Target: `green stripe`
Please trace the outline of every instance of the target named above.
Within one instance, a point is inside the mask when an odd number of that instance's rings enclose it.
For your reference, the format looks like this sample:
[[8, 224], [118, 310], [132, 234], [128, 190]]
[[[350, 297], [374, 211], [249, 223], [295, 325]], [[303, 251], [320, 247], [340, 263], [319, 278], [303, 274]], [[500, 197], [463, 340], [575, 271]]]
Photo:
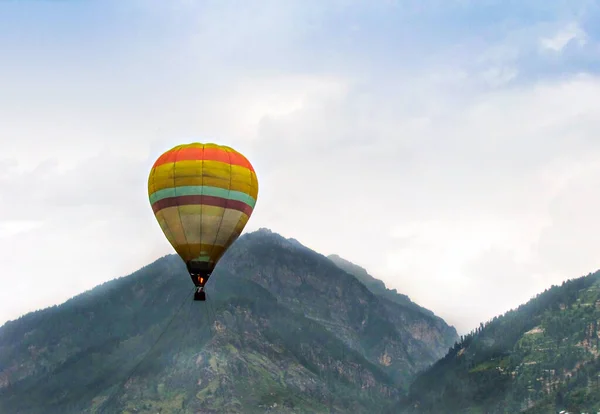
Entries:
[[182, 186], [178, 187], [163, 189], [152, 193], [149, 198], [152, 205], [157, 201], [166, 198], [178, 196], [193, 195], [205, 195], [240, 201], [245, 203], [251, 207], [254, 208], [256, 200], [247, 194], [239, 191], [232, 191], [216, 187], [208, 186]]

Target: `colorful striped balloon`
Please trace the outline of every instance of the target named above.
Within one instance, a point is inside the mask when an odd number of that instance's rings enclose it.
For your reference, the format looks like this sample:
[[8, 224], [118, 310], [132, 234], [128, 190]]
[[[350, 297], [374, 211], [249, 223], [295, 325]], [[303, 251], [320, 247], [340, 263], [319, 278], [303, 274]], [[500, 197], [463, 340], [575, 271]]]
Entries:
[[253, 211], [258, 196], [258, 183], [256, 174], [251, 164], [243, 155], [232, 148], [211, 143], [193, 143], [177, 146], [161, 155], [152, 166], [148, 181], [148, 193], [151, 206], [162, 230], [174, 249], [185, 262], [191, 275], [209, 276], [219, 260], [228, 248], [240, 235]]

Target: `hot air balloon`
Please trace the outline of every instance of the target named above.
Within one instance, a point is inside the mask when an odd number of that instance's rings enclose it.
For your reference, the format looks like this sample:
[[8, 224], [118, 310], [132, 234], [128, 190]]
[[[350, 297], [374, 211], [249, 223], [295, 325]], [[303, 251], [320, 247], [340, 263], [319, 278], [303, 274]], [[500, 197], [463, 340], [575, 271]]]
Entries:
[[153, 212], [164, 234], [177, 253], [185, 262], [192, 281], [196, 287], [194, 300], [205, 300], [204, 287], [221, 257], [240, 235], [253, 211], [258, 196], [258, 181], [253, 167], [246, 157], [232, 148], [212, 143], [192, 143], [177, 146], [167, 151], [156, 160], [150, 172], [148, 182], [148, 193]]

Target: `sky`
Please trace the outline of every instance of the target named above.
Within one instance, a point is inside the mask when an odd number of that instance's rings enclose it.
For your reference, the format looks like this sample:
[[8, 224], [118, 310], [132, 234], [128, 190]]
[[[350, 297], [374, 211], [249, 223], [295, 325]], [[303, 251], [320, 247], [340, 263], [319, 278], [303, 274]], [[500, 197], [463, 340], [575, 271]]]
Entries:
[[235, 0], [175, 1], [143, 0], [62, 1], [0, 1], [0, 277], [0, 324], [28, 312], [62, 302], [101, 283], [127, 274], [173, 251], [156, 222], [147, 198], [147, 175], [156, 157], [175, 145], [190, 142], [216, 142], [234, 147], [252, 160], [260, 182], [259, 200], [245, 231], [266, 227], [324, 254], [340, 254], [440, 316], [464, 333], [524, 302], [554, 284], [600, 269], [600, 25], [600, 2], [580, 0]]

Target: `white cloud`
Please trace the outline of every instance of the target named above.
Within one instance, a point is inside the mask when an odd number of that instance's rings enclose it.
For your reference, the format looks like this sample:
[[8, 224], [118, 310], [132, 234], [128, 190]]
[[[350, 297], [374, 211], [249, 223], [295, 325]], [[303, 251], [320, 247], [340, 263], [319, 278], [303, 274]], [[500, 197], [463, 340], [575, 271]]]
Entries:
[[[363, 266], [387, 283], [465, 330], [520, 303], [550, 284], [595, 269], [593, 247], [577, 251], [576, 246], [595, 246], [592, 235], [579, 231], [580, 224], [595, 221], [594, 208], [580, 209], [576, 204], [589, 202], [591, 186], [575, 186], [579, 177], [596, 177], [598, 173], [586, 167], [600, 160], [600, 143], [595, 137], [599, 116], [600, 79], [588, 75], [477, 94], [468, 87], [469, 78], [441, 77], [437, 88], [427, 88], [431, 73], [409, 78], [387, 78], [384, 83], [320, 77], [257, 79], [248, 86], [240, 81], [219, 98], [238, 116], [212, 120], [217, 139], [228, 131], [247, 132], [248, 139], [227, 142], [246, 153], [257, 167], [261, 184], [259, 202], [247, 230], [268, 226], [323, 253], [338, 253]], [[37, 307], [62, 300], [96, 284], [134, 270], [170, 250], [147, 205], [146, 177], [153, 159], [177, 141], [171, 136], [167, 141], [155, 141], [151, 150], [129, 153], [127, 142], [113, 141], [108, 152], [93, 152], [67, 168], [54, 161], [5, 176], [1, 189], [20, 195], [15, 203], [2, 205], [4, 216], [24, 221], [35, 217], [46, 225], [11, 237], [11, 248], [4, 251], [3, 271], [20, 277], [15, 289], [28, 293]], [[6, 306], [5, 315], [26, 311], [29, 302]], [[568, 190], [573, 201], [557, 208], [557, 197]], [[183, 122], [197, 123], [194, 112], [181, 114]], [[520, 294], [511, 297], [507, 277]], [[454, 96], [464, 82], [468, 95]], [[562, 233], [574, 250], [566, 252]], [[39, 259], [26, 262], [23, 257], [33, 254]]]
[[517, 77], [518, 73], [517, 69], [513, 67], [493, 67], [483, 72], [482, 76], [484, 81], [488, 83], [491, 87], [497, 87], [506, 84]]
[[[236, 2], [164, 4], [156, 1], [132, 35], [123, 28], [108, 46], [87, 54], [88, 42], [64, 59], [12, 52], [15, 60], [27, 63], [25, 73], [13, 67], [0, 67], [0, 139], [5, 139], [0, 167], [0, 198], [11, 201], [0, 204], [0, 271], [12, 281], [0, 294], [0, 321], [63, 300], [101, 282], [130, 272], [172, 250], [151, 214], [146, 192], [147, 175], [153, 160], [170, 147], [187, 140], [215, 140], [235, 147], [251, 158], [261, 181], [258, 204], [247, 230], [268, 227], [326, 254], [335, 252], [359, 264], [391, 286], [444, 317], [463, 332], [523, 301], [553, 283], [594, 270], [598, 203], [594, 194], [599, 173], [600, 81], [595, 75], [561, 73], [560, 78], [537, 77], [522, 63], [543, 44], [556, 51], [587, 38], [579, 25], [565, 26], [562, 36], [546, 36], [549, 25], [476, 27], [458, 40], [456, 29], [440, 36], [452, 24], [435, 29], [397, 17], [404, 26], [380, 25], [358, 19], [357, 4], [341, 2], [328, 8], [321, 3], [266, 3], [257, 10]], [[421, 3], [413, 2], [415, 17], [436, 19], [436, 13], [427, 14]], [[362, 27], [349, 42], [343, 29]], [[453, 24], [465, 28], [462, 14]], [[92, 30], [81, 34], [86, 39], [94, 38]], [[412, 36], [403, 40], [399, 27]]]
[[561, 52], [570, 42], [575, 42], [580, 46], [586, 45], [587, 40], [587, 35], [576, 22], [571, 22], [562, 28], [557, 32], [551, 36], [547, 37], [542, 37], [540, 40], [540, 44], [543, 49], [547, 49], [556, 52]]
[[8, 221], [0, 222], [0, 238], [6, 238], [13, 237], [21, 233], [27, 232], [38, 228], [43, 225], [43, 222], [30, 220], [12, 220]]
[[[295, 75], [285, 76], [280, 75], [266, 78], [241, 78], [237, 81], [235, 90], [227, 98], [223, 108], [227, 114], [235, 114], [235, 126], [239, 128], [236, 134], [242, 137], [255, 138], [261, 124], [273, 118], [280, 118], [293, 115], [297, 111], [304, 109], [311, 104], [324, 102], [344, 96], [347, 90], [349, 80], [320, 76]], [[303, 137], [302, 142], [306, 142], [307, 137]]]
[[[336, 252], [354, 260], [385, 280], [388, 284], [444, 316], [464, 330], [517, 304], [512, 297], [496, 295], [499, 290], [508, 293], [505, 273], [510, 273], [514, 283], [523, 275], [517, 299], [526, 300], [551, 283], [580, 275], [582, 266], [595, 269], [595, 261], [589, 260], [570, 273], [542, 265], [561, 255], [560, 250], [541, 251], [537, 247], [547, 227], [553, 225], [552, 200], [570, 184], [583, 163], [600, 161], [600, 141], [594, 139], [599, 117], [600, 80], [590, 76], [577, 76], [567, 80], [545, 82], [474, 96], [468, 105], [438, 108], [440, 116], [423, 108], [420, 117], [403, 118], [403, 101], [421, 89], [416, 79], [398, 95], [374, 97], [349, 93], [346, 98], [323, 107], [319, 112], [299, 111], [290, 116], [271, 120], [270, 129], [263, 129], [261, 158], [272, 151], [281, 158], [279, 164], [275, 156], [269, 159], [269, 172], [263, 179], [261, 202], [251, 226], [269, 225], [326, 253]], [[573, 245], [588, 244], [587, 235], [573, 231], [570, 235]], [[319, 143], [302, 146], [296, 135], [319, 138]], [[366, 101], [373, 110], [361, 117], [353, 110], [363, 107], [360, 101]], [[581, 189], [574, 198], [583, 202], [589, 195]], [[449, 97], [430, 94], [426, 98], [444, 102]], [[590, 211], [582, 221], [596, 220]]]

